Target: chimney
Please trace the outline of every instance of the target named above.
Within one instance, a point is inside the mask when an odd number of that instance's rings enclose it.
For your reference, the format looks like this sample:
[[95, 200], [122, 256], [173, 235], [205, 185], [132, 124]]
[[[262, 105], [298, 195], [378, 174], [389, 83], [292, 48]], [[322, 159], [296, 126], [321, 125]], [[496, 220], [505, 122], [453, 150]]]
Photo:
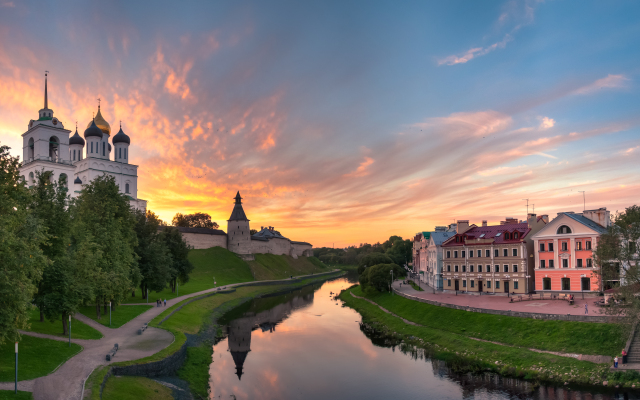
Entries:
[[463, 233], [469, 229], [469, 220], [458, 220], [457, 223], [457, 228], [456, 233], [461, 234], [459, 233]]
[[527, 220], [528, 226], [529, 228], [533, 228], [537, 222], [537, 217], [535, 213], [529, 213], [527, 216]]
[[539, 217], [543, 219], [541, 220], [543, 220], [545, 224], [549, 223], [549, 216], [546, 214], [542, 215]]
[[435, 229], [436, 232], [445, 232], [447, 228], [444, 226], [436, 226]]
[[483, 227], [487, 227], [488, 225], [487, 220], [483, 220], [482, 223], [482, 225]]
[[607, 227], [611, 225], [610, 218], [610, 212], [605, 207], [594, 210], [586, 210], [583, 212], [583, 216], [595, 222], [604, 227]]
[[518, 222], [518, 218], [506, 217], [504, 222], [501, 222], [501, 225], [513, 224], [517, 224]]

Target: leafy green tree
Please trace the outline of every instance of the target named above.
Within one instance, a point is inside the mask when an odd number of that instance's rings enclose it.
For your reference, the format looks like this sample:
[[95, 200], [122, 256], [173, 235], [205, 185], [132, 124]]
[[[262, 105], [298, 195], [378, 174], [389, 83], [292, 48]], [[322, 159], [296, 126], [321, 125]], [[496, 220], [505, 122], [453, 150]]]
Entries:
[[97, 315], [100, 319], [100, 303], [105, 305], [110, 301], [114, 304], [119, 304], [131, 288], [139, 285], [141, 278], [136, 255], [134, 251], [137, 245], [137, 239], [135, 228], [136, 221], [130, 207], [128, 197], [120, 192], [114, 178], [106, 174], [94, 179], [90, 184], [86, 185], [72, 204], [71, 211], [72, 222], [71, 227], [71, 247], [76, 249], [78, 268], [89, 271], [96, 305]]
[[193, 214], [186, 214], [177, 213], [173, 218], [172, 222], [173, 226], [179, 227], [200, 228], [205, 228], [216, 229], [220, 226], [211, 220], [210, 214], [198, 212]]
[[184, 239], [178, 229], [168, 226], [163, 228], [161, 239], [163, 242], [171, 257], [170, 274], [170, 286], [173, 293], [175, 293], [177, 281], [184, 284], [189, 281], [189, 275], [194, 268], [193, 264], [188, 259], [188, 255], [191, 248]]
[[391, 236], [390, 239], [383, 244], [383, 248], [385, 249], [385, 253], [398, 265], [404, 265], [404, 264], [412, 261], [412, 251], [413, 245], [410, 239], [404, 240], [398, 236]]
[[390, 264], [379, 264], [366, 268], [360, 276], [359, 281], [363, 288], [366, 289], [370, 287], [380, 292], [384, 292], [389, 291], [389, 286], [391, 282], [392, 276], [390, 271], [393, 270], [393, 277], [398, 278], [404, 276], [404, 270], [396, 264], [392, 263]]
[[0, 344], [9, 341], [17, 340], [20, 336], [18, 330], [28, 327], [28, 313], [30, 304], [47, 261], [46, 257], [42, 254], [41, 245], [46, 241], [46, 236], [40, 222], [29, 207], [31, 201], [29, 192], [19, 174], [20, 163], [17, 157], [11, 157], [8, 146], [0, 146], [0, 332]]
[[393, 260], [385, 254], [381, 253], [369, 253], [360, 259], [358, 269], [358, 273], [361, 274], [365, 270], [365, 266], [370, 267], [374, 265], [383, 264], [392, 264]]
[[140, 286], [143, 298], [146, 298], [148, 290], [155, 291], [160, 291], [164, 289], [171, 278], [171, 267], [172, 261], [171, 256], [162, 239], [159, 229], [162, 225], [162, 222], [154, 212], [148, 210], [144, 212], [137, 209], [134, 213], [136, 222], [135, 226], [135, 230], [137, 237], [137, 244], [135, 251], [138, 257], [138, 268], [141, 275]]

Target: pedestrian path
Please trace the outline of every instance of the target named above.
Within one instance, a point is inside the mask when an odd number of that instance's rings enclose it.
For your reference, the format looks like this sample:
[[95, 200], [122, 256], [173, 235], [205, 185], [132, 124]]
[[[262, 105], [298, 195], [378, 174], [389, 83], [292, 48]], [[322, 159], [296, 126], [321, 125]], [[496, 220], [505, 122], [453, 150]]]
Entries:
[[589, 312], [586, 316], [597, 317], [601, 317], [605, 315], [600, 308], [595, 307], [593, 303], [595, 297], [585, 297], [584, 300], [577, 296], [573, 306], [564, 300], [549, 300], [551, 299], [524, 301], [516, 301], [512, 303], [510, 297], [495, 295], [486, 295], [466, 294], [463, 292], [458, 292], [458, 294], [446, 292], [434, 292], [429, 289], [422, 291], [415, 290], [409, 284], [402, 284], [401, 280], [393, 282], [393, 287], [395, 291], [419, 298], [438, 302], [446, 304], [469, 307], [480, 309], [520, 312], [545, 314], [574, 315], [585, 316], [585, 304], [587, 304]]
[[[77, 339], [70, 340], [83, 347], [82, 351], [68, 360], [56, 370], [52, 374], [31, 380], [18, 382], [18, 390], [33, 392], [34, 400], [80, 400], [84, 382], [95, 368], [117, 362], [135, 360], [150, 356], [169, 346], [175, 339], [172, 333], [162, 329], [149, 327], [142, 335], [138, 335], [138, 329], [143, 325], [149, 322], [168, 308], [186, 299], [217, 291], [221, 288], [212, 288], [206, 290], [181, 296], [174, 299], [167, 299], [167, 307], [154, 307], [136, 317], [120, 327], [113, 329], [105, 326], [81, 314], [75, 314], [75, 318], [99, 331], [103, 334], [103, 338], [97, 340]], [[322, 276], [323, 274], [298, 276], [293, 279], [266, 281], [259, 281], [266, 283], [282, 282], [284, 284], [304, 278]], [[68, 340], [67, 338], [30, 332], [22, 332], [22, 334], [56, 340]], [[116, 342], [120, 348], [112, 361], [106, 361], [106, 355]], [[14, 382], [0, 382], [0, 390], [14, 390]], [[227, 289], [245, 285], [245, 283], [225, 285]]]

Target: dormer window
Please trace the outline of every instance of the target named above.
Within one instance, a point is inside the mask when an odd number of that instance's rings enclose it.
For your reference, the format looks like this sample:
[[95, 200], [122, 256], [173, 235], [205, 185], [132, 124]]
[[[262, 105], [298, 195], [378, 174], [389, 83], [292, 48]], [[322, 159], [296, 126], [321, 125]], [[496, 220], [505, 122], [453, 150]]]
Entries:
[[504, 235], [504, 239], [507, 240], [509, 240], [509, 233], [505, 233]]
[[557, 231], [557, 234], [570, 234], [572, 233], [571, 228], [565, 225], [563, 225], [559, 227]]

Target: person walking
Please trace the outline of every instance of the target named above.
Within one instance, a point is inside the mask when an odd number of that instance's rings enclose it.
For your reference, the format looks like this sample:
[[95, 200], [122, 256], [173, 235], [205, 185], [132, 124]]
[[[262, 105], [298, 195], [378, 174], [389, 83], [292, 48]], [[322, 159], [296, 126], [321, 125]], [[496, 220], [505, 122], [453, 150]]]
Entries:
[[588, 313], [588, 303], [585, 303], [585, 315], [589, 314]]
[[166, 302], [167, 302], [165, 297], [164, 302], [164, 307], [166, 307]]
[[619, 360], [617, 356], [614, 359], [614, 368], [618, 368], [618, 362]]

